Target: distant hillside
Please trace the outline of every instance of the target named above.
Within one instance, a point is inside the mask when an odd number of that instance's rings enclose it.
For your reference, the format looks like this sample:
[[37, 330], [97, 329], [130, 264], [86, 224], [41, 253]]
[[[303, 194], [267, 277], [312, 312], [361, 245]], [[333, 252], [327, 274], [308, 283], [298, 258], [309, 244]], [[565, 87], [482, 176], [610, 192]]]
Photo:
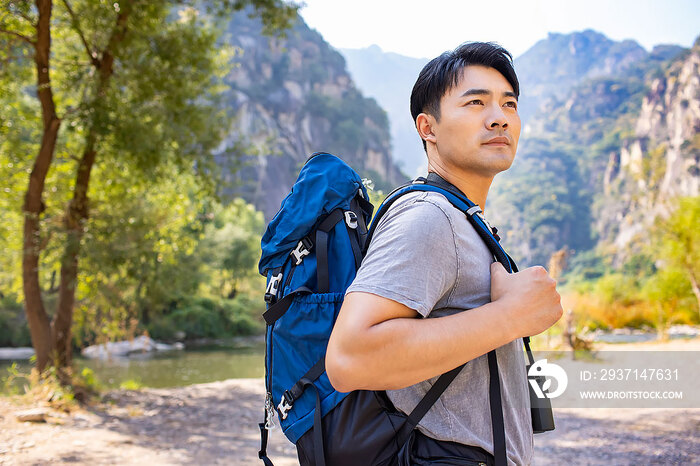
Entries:
[[528, 121], [544, 104], [551, 102], [551, 98], [564, 99], [573, 87], [586, 79], [615, 75], [627, 69], [640, 60], [647, 58], [648, 54], [640, 45], [631, 40], [616, 42], [595, 31], [590, 30], [569, 34], [550, 33], [547, 38], [538, 42], [522, 55], [516, 58], [515, 64], [521, 85], [522, 95], [519, 104], [519, 112], [524, 121]]
[[[242, 49], [242, 54], [234, 59], [239, 64], [226, 79], [232, 90], [227, 97], [232, 112], [237, 116], [230, 135], [222, 145], [218, 159], [229, 181], [237, 183], [236, 191], [263, 211], [268, 220], [276, 213], [284, 196], [289, 192], [301, 166], [310, 154], [316, 151], [327, 151], [340, 156], [363, 176], [372, 179], [378, 188], [389, 189], [406, 179], [392, 159], [387, 115], [374, 99], [365, 97], [355, 85], [346, 68], [344, 57], [327, 44], [317, 32], [311, 30], [300, 18], [285, 39], [272, 39], [262, 35], [261, 22], [242, 13], [233, 16], [227, 28], [226, 42]], [[260, 156], [240, 159], [240, 152], [251, 144]]]
[[347, 62], [349, 71], [360, 89], [366, 94], [374, 98], [387, 112], [390, 122], [393, 158], [407, 175], [414, 177], [425, 171], [427, 160], [411, 116], [409, 103], [411, 90], [420, 71], [429, 60], [402, 56], [395, 53], [383, 52], [377, 45], [362, 49], [340, 49]]

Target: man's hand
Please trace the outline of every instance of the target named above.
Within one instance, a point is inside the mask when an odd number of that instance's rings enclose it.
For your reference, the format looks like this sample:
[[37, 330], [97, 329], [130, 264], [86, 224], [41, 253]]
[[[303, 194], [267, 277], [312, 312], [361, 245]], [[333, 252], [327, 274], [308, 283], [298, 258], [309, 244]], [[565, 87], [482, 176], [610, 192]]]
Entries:
[[556, 290], [556, 281], [551, 278], [543, 267], [537, 266], [529, 268], [513, 274], [508, 273], [499, 262], [494, 262], [491, 266], [491, 300], [505, 305], [505, 309], [510, 315], [508, 320], [512, 323], [512, 329], [518, 338], [539, 334], [553, 325], [562, 315], [561, 297]]

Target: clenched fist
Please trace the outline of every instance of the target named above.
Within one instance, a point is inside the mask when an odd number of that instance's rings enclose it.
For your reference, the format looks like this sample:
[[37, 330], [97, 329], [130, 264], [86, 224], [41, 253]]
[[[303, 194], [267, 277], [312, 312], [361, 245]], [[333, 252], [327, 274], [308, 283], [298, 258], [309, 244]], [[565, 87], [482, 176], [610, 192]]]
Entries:
[[512, 324], [517, 338], [539, 334], [553, 325], [562, 315], [561, 297], [556, 289], [556, 281], [550, 277], [545, 269], [540, 266], [531, 267], [512, 274], [508, 273], [500, 262], [494, 262], [491, 266], [491, 301], [502, 303], [509, 314], [509, 320]]

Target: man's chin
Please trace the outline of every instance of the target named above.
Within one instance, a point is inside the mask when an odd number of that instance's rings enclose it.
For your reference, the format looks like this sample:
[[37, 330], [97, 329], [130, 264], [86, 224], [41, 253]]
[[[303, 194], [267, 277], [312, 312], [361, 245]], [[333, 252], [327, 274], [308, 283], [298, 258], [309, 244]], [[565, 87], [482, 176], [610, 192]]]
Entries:
[[512, 166], [513, 162], [513, 158], [509, 156], [505, 156], [501, 159], [492, 160], [485, 169], [492, 177], [502, 172], [508, 170]]

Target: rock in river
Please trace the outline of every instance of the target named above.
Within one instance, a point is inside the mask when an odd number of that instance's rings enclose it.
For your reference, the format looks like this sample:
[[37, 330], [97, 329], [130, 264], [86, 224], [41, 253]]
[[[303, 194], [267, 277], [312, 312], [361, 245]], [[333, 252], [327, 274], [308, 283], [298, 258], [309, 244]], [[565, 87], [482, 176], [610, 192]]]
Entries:
[[0, 360], [27, 360], [31, 358], [34, 354], [33, 348], [29, 347], [19, 347], [15, 348], [0, 348]]
[[109, 342], [104, 344], [89, 346], [82, 350], [82, 356], [92, 359], [107, 359], [113, 357], [126, 357], [135, 354], [157, 351], [179, 350], [184, 349], [183, 343], [176, 343], [172, 345], [156, 342], [146, 335], [142, 335], [132, 340], [113, 342]]

